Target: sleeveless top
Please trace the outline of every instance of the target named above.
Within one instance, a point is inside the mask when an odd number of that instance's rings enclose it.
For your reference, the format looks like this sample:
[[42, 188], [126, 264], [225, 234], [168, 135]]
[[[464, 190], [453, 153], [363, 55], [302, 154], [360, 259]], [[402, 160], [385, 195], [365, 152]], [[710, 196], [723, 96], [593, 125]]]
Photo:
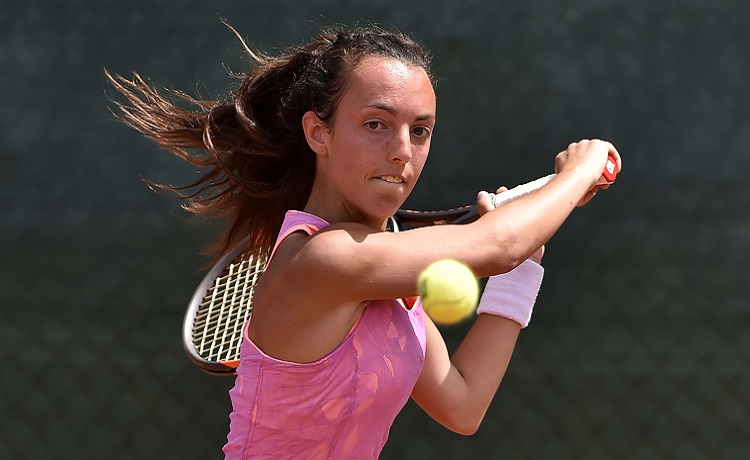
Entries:
[[[341, 344], [326, 356], [316, 361], [302, 364], [278, 360], [263, 353], [249, 338], [245, 326], [240, 362], [234, 387], [230, 391], [233, 410], [230, 416], [230, 430], [227, 443], [223, 449], [227, 459], [376, 459], [383, 448], [393, 421], [408, 400], [424, 364], [426, 341], [422, 306], [419, 299], [409, 311], [393, 299], [371, 301]], [[288, 211], [274, 249], [292, 232], [301, 231], [312, 234], [329, 224], [319, 217], [299, 211]]]

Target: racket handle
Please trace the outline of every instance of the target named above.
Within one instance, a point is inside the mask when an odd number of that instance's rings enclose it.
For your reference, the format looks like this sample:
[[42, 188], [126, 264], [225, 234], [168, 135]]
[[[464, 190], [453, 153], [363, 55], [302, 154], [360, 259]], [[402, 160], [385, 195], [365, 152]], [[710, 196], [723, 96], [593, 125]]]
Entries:
[[549, 175], [515, 187], [502, 193], [495, 195], [493, 202], [494, 207], [498, 207], [509, 202], [527, 195], [539, 189], [550, 182], [557, 174], [551, 174]]
[[[519, 185], [505, 192], [497, 194], [493, 201], [494, 207], [498, 207], [509, 202], [527, 195], [539, 189], [550, 182], [557, 174], [551, 174], [524, 184]], [[615, 180], [617, 174], [616, 169], [616, 163], [613, 157], [609, 156], [606, 163], [605, 168], [602, 174], [602, 178], [607, 181], [596, 185], [612, 184]]]
[[616, 170], [617, 166], [615, 161], [613, 157], [609, 156], [606, 163], [605, 168], [601, 176], [608, 182], [606, 183], [611, 183], [615, 181], [617, 173]]

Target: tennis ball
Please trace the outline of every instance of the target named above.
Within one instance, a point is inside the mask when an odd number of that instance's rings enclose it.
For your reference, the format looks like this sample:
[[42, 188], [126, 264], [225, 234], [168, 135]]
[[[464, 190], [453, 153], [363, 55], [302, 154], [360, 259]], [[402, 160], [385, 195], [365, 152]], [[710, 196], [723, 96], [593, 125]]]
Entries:
[[418, 289], [425, 312], [431, 317], [434, 322], [445, 325], [455, 324], [469, 317], [476, 307], [479, 294], [479, 286], [476, 278], [470, 269], [465, 265], [453, 259], [443, 259], [430, 264], [420, 275], [418, 279]]

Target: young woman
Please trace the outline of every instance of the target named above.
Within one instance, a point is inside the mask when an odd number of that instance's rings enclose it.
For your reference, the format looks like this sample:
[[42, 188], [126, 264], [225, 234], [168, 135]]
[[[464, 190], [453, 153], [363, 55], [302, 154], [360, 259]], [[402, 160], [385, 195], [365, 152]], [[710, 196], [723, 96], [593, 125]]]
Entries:
[[[188, 111], [160, 94], [138, 77], [107, 76], [128, 101], [119, 105], [125, 122], [181, 157], [208, 170], [191, 187], [197, 192], [186, 197], [188, 209], [198, 214], [226, 218], [230, 225], [215, 247], [220, 254], [249, 233], [256, 247], [273, 254], [256, 291], [251, 320], [247, 323], [236, 384], [230, 393], [233, 405], [228, 442], [224, 449], [227, 458], [377, 458], [394, 419], [410, 396], [437, 421], [456, 433], [471, 434], [477, 429], [503, 377], [521, 328], [527, 326], [542, 277], [541, 258], [545, 244], [576, 206], [591, 200], [609, 154], [621, 165], [619, 154], [610, 143], [592, 139], [573, 143], [555, 157], [556, 178], [538, 192], [494, 210], [489, 192], [478, 192], [479, 220], [468, 225], [426, 227], [395, 233], [384, 231], [387, 220], [408, 198], [426, 162], [436, 119], [436, 100], [428, 55], [417, 43], [402, 33], [368, 27], [331, 30], [276, 57], [254, 55], [257, 65], [245, 76], [232, 101], [200, 101], [181, 95], [195, 107]], [[419, 305], [406, 300], [417, 295], [417, 275], [432, 262], [448, 257], [466, 263], [478, 277], [490, 277], [475, 322], [451, 357], [438, 330]]]

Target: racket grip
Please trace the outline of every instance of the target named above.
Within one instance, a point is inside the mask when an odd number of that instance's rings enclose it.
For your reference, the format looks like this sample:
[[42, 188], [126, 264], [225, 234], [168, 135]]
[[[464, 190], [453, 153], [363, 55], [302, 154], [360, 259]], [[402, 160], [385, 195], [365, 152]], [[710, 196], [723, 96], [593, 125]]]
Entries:
[[551, 174], [549, 175], [515, 187], [502, 193], [495, 195], [493, 202], [494, 207], [498, 207], [509, 202], [527, 195], [539, 189], [550, 182], [557, 174]]
[[611, 156], [609, 156], [605, 165], [605, 168], [601, 176], [608, 182], [606, 183], [611, 183], [615, 181], [617, 173], [616, 168], [617, 168], [615, 159]]

